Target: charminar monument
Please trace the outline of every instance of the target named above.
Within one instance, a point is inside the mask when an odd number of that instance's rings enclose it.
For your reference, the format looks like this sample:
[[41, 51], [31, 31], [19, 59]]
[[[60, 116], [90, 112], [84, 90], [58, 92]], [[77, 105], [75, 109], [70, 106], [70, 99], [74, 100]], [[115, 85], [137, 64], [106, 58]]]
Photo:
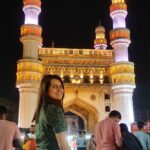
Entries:
[[38, 23], [38, 18], [41, 11], [41, 0], [23, 0], [23, 10], [25, 17], [24, 23], [21, 27], [20, 40], [23, 45], [23, 57], [17, 61], [17, 79], [16, 84], [20, 94], [19, 107], [19, 114], [18, 125], [22, 128], [29, 128], [37, 103], [39, 84], [43, 74], [58, 74], [63, 80], [65, 85], [64, 112], [71, 112], [79, 116], [83, 119], [85, 130], [92, 133], [97, 122], [105, 118], [111, 110], [116, 110], [120, 111], [123, 117], [121, 121], [126, 123], [129, 125], [134, 121], [133, 110], [133, 102], [132, 97], [135, 86], [135, 81], [134, 66], [133, 62], [130, 62], [128, 58], [128, 47], [131, 42], [130, 37], [130, 30], [126, 26], [127, 6], [124, 0], [112, 0], [110, 7], [110, 15], [114, 26], [110, 32], [110, 43], [113, 49], [107, 49], [107, 40], [105, 37], [105, 28], [99, 24], [95, 29], [95, 36], [93, 49], [80, 49], [76, 48], [74, 49], [68, 48], [42, 47], [42, 28]]

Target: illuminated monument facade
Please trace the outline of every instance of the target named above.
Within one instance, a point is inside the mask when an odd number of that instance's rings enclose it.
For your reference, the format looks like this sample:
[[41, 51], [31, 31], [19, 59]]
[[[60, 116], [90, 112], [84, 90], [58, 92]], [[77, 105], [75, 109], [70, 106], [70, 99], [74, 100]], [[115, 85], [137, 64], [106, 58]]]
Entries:
[[32, 118], [36, 108], [39, 84], [43, 74], [56, 74], [61, 76], [65, 84], [65, 93], [64, 106], [65, 112], [69, 111], [79, 116], [83, 119], [86, 132], [92, 132], [96, 123], [107, 116], [110, 111], [115, 109], [120, 111], [123, 117], [121, 121], [129, 124], [134, 121], [133, 112], [133, 104], [132, 97], [135, 86], [134, 64], [128, 60], [128, 47], [130, 43], [130, 30], [126, 28], [126, 24], [125, 20], [127, 13], [127, 6], [124, 0], [112, 0], [112, 3], [110, 7], [110, 15], [113, 21], [113, 28], [110, 32], [110, 40], [113, 50], [107, 49], [107, 41], [105, 37], [105, 28], [99, 24], [96, 28], [95, 32], [94, 49], [81, 49], [59, 48], [46, 48], [42, 47], [42, 36], [41, 38], [42, 29], [40, 25], [38, 25], [38, 17], [41, 11], [41, 0], [24, 0], [24, 5], [23, 9], [25, 16], [25, 22], [21, 29], [21, 36], [20, 40], [23, 45], [23, 58], [17, 61], [17, 87], [20, 93], [19, 116], [19, 126], [23, 128], [27, 128], [30, 126]]

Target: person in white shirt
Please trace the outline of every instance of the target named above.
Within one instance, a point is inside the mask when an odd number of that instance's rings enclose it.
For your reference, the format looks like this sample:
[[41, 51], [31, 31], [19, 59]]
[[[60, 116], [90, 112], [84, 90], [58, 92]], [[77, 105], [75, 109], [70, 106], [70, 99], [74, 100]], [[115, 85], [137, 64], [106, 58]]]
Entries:
[[31, 125], [30, 127], [30, 131], [27, 135], [28, 139], [29, 138], [35, 139], [36, 138], [35, 133], [35, 125]]

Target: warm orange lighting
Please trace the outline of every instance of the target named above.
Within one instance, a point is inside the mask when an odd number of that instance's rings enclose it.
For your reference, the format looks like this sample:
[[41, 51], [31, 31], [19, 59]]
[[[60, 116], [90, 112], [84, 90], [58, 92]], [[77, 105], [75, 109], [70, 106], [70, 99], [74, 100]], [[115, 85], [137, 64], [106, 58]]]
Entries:
[[81, 72], [80, 77], [82, 80], [83, 78], [83, 74]]
[[117, 38], [126, 38], [130, 39], [130, 31], [127, 29], [118, 29], [120, 30], [116, 29], [118, 30], [112, 30], [110, 33], [110, 39], [113, 40]]
[[105, 39], [95, 39], [94, 42], [95, 46], [97, 44], [107, 44], [107, 40]]
[[41, 36], [42, 30], [43, 29], [39, 26], [35, 25], [23, 25], [21, 28], [21, 36], [32, 35], [34, 35]]
[[30, 5], [34, 5], [40, 7], [41, 7], [41, 1], [39, 0], [23, 0], [24, 6]]
[[123, 10], [127, 11], [127, 7], [126, 3], [112, 3], [114, 4], [110, 5], [110, 12], [117, 10]]
[[135, 84], [135, 76], [133, 71], [132, 73], [132, 68], [134, 71], [134, 66], [132, 64], [126, 63], [128, 64], [121, 63], [119, 64], [117, 64], [110, 67], [110, 73], [112, 81], [114, 84], [124, 84], [122, 83], [127, 84], [125, 83], [130, 84]]

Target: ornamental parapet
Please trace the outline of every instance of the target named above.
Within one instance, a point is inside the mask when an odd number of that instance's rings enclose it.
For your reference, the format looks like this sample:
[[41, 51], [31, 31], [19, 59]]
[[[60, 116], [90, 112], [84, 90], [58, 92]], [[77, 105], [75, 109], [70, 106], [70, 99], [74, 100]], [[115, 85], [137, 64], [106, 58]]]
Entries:
[[118, 3], [114, 3], [110, 5], [110, 13], [112, 13], [113, 11], [124, 10], [122, 11], [127, 11], [127, 7], [126, 3], [120, 2]]
[[114, 29], [110, 31], [110, 41], [112, 41], [120, 38], [129, 39], [130, 39], [130, 30], [126, 28], [116, 28], [118, 29]]
[[114, 51], [112, 50], [103, 50], [87, 49], [75, 49], [59, 48], [40, 48], [39, 51], [39, 55], [43, 56], [44, 55], [59, 55], [64, 56], [62, 55], [71, 56], [80, 56], [83, 57], [81, 56], [89, 57], [87, 56], [92, 57], [96, 56], [109, 57], [114, 57]]
[[32, 24], [24, 24], [26, 25], [22, 25], [20, 31], [21, 29], [21, 36], [33, 35], [41, 37], [42, 31], [42, 30], [41, 26]]
[[28, 59], [22, 59], [18, 61], [17, 64], [17, 84], [21, 83], [24, 82], [22, 83], [35, 82], [39, 82], [41, 80], [43, 73], [43, 67], [40, 61]]
[[24, 6], [33, 5], [40, 7], [41, 7], [41, 0], [23, 0], [23, 2]]
[[135, 79], [134, 68], [134, 64], [131, 62], [117, 62], [119, 63], [115, 63], [110, 66], [110, 74], [113, 86], [114, 85], [120, 85], [125, 84], [130, 85], [128, 84], [135, 85]]

